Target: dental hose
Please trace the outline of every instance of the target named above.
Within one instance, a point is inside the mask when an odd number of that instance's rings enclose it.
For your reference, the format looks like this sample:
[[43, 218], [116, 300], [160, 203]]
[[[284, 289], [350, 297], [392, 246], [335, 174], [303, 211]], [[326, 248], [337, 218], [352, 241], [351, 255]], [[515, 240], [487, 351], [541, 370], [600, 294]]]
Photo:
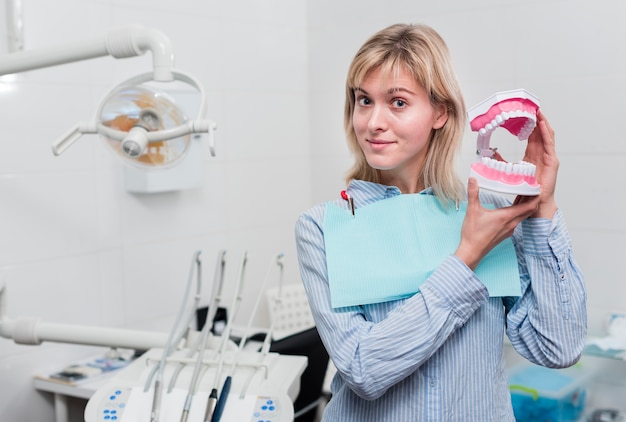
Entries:
[[[237, 350], [233, 359], [229, 373], [226, 378], [219, 398], [216, 404], [215, 410], [213, 418], [213, 422], [219, 422], [225, 407], [229, 392], [231, 387], [232, 379], [238, 360], [239, 354], [244, 347], [246, 342], [263, 295], [259, 295], [256, 300]], [[264, 292], [266, 289], [271, 271], [275, 264], [282, 266], [282, 261], [284, 254], [280, 253], [271, 261], [261, 285], [260, 291]]]
[[[211, 325], [221, 302], [222, 292], [222, 288], [224, 284], [224, 278], [226, 263], [226, 250], [221, 250], [218, 255], [213, 284], [213, 290], [205, 323], [202, 330], [201, 335], [203, 339], [207, 338], [209, 333], [206, 331], [211, 329]], [[184, 363], [179, 363], [174, 370], [170, 379], [170, 383], [167, 392], [171, 393], [175, 386], [179, 376], [185, 365]], [[197, 339], [194, 345], [190, 348], [185, 357], [190, 358], [195, 354], [203, 343], [206, 343], [206, 340]], [[219, 272], [219, 279], [218, 276], [218, 270]], [[218, 291], [216, 293], [216, 287]]]
[[[162, 397], [162, 389], [163, 376], [166, 359], [172, 352], [173, 344], [177, 344], [187, 330], [186, 325], [175, 338], [175, 334], [179, 326], [185, 310], [185, 306], [190, 295], [194, 271], [196, 265], [200, 271], [201, 264], [200, 257], [200, 250], [194, 254], [182, 302], [169, 335], [156, 371], [156, 377], [154, 385], [154, 392], [150, 420], [152, 422], [158, 422], [160, 417], [160, 409]], [[148, 391], [155, 371], [154, 369], [146, 381], [145, 391]], [[196, 302], [199, 300], [201, 283], [198, 277]]]
[[[219, 252], [215, 271], [212, 294], [210, 300], [209, 310], [203, 327], [200, 340], [187, 356], [190, 357], [198, 350], [198, 355], [196, 360], [192, 377], [181, 417], [181, 422], [186, 422], [191, 406], [193, 398], [197, 390], [197, 386], [201, 369], [209, 332], [210, 332], [211, 324], [217, 312], [217, 309], [221, 301], [221, 296], [224, 282], [225, 266], [225, 250]], [[180, 371], [184, 365], [180, 364], [176, 369], [176, 371], [172, 378], [170, 385], [171, 390]]]
[[[179, 343], [190, 325], [193, 319], [195, 310], [199, 302], [200, 297], [201, 283], [200, 277], [197, 277], [197, 291], [191, 311], [188, 316], [184, 325], [185, 329], [181, 330], [175, 339], [171, 339], [171, 337], [175, 331], [176, 327], [180, 326], [180, 318], [182, 318], [183, 311], [185, 301], [188, 299], [191, 282], [193, 275], [193, 266], [195, 263], [198, 268], [198, 274], [200, 274], [201, 263], [197, 258], [192, 261], [192, 267], [189, 274], [187, 289], [185, 293], [183, 301], [175, 322], [170, 332], [170, 339], [169, 337], [163, 352], [167, 352], [168, 357], [171, 352], [172, 345]], [[151, 372], [148, 376], [144, 388], [144, 392], [148, 391], [153, 380], [160, 366], [158, 365], [153, 367]], [[199, 256], [200, 251], [198, 251], [195, 256]]]
[[[228, 393], [223, 391], [219, 397], [217, 389], [221, 375], [224, 362], [224, 357], [226, 346], [229, 340], [230, 334], [235, 317], [238, 312], [242, 298], [241, 294], [243, 289], [245, 268], [247, 264], [247, 252], [244, 252], [233, 302], [231, 307], [232, 311], [228, 319], [226, 326], [222, 335], [222, 339], [219, 351], [220, 356], [214, 380], [214, 384], [207, 401], [203, 422], [211, 422], [215, 421], [215, 413], [218, 409], [217, 406], [219, 399], [226, 400]], [[223, 411], [223, 404], [221, 409]]]
[[[208, 313], [201, 335], [204, 338], [208, 337], [208, 333], [204, 330], [211, 330], [211, 324], [207, 324], [208, 321], [212, 322], [217, 312], [217, 310], [221, 301], [221, 295], [223, 283], [223, 279], [225, 272], [225, 260], [226, 250], [221, 250], [218, 255], [218, 260], [216, 266], [216, 272], [214, 278], [213, 290], [211, 299], [213, 299], [209, 306]], [[179, 363], [175, 369], [170, 379], [168, 390], [169, 394], [174, 388], [178, 377], [185, 365], [184, 363]], [[195, 344], [191, 347], [190, 347], [186, 356], [187, 358], [191, 358], [199, 348], [201, 344], [200, 340], [196, 340]], [[219, 283], [217, 282], [218, 276], [218, 270], [219, 272]], [[218, 291], [216, 294], [216, 287]]]
[[262, 354], [266, 356], [269, 351], [271, 341], [277, 320], [278, 320], [278, 308], [282, 301], [282, 293], [284, 270], [283, 256], [278, 256], [276, 265], [277, 264], [280, 270], [279, 272], [278, 291], [277, 297], [275, 298], [274, 309], [274, 316], [271, 322], [268, 332], [265, 337], [262, 348]]
[[[273, 307], [274, 311], [270, 326], [265, 336], [261, 351], [261, 355], [258, 362], [261, 362], [266, 357], [269, 352], [271, 341], [277, 320], [278, 320], [278, 307], [282, 301], [282, 293], [284, 269], [284, 261], [283, 263], [284, 254], [277, 254], [276, 260], [276, 264], [279, 268], [278, 293], [274, 301]], [[252, 371], [249, 375], [245, 382], [240, 394], [240, 399], [243, 399], [250, 383], [256, 371]]]

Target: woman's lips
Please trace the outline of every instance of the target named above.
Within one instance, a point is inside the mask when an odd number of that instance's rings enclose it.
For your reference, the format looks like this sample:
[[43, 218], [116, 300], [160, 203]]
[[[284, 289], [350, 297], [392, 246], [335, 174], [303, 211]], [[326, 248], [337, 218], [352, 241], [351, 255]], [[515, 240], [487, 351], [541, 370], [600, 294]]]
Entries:
[[370, 144], [370, 145], [372, 149], [377, 150], [383, 149], [389, 145], [394, 144], [394, 142], [392, 141], [388, 141], [376, 139], [370, 139], [366, 141]]

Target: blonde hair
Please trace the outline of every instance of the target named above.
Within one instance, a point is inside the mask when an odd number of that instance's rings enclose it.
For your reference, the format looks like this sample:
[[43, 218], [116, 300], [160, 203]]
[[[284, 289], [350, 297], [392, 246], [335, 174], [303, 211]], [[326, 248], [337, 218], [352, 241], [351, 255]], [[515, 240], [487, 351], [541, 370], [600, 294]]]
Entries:
[[436, 109], [444, 107], [449, 117], [443, 127], [432, 131], [422, 175], [424, 186], [432, 188], [435, 195], [440, 199], [455, 200], [461, 199], [463, 192], [463, 186], [456, 173], [455, 166], [456, 155], [459, 149], [466, 120], [466, 112], [463, 97], [453, 70], [447, 45], [436, 31], [426, 25], [396, 24], [375, 33], [357, 52], [350, 66], [346, 82], [346, 97], [344, 113], [344, 125], [349, 146], [355, 156], [355, 162], [347, 176], [348, 181], [356, 179], [380, 183], [380, 173], [368, 164], [357, 140], [352, 121], [355, 104], [354, 90], [359, 87], [370, 72], [379, 68], [385, 73], [396, 71], [400, 68], [406, 69], [427, 92], [432, 106]]

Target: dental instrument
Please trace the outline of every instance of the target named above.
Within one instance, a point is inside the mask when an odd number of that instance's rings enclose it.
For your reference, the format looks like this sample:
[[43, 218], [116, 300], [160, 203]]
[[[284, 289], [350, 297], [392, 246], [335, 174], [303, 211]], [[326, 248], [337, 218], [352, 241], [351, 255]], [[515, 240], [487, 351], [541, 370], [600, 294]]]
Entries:
[[471, 165], [470, 176], [476, 178], [480, 187], [497, 192], [508, 194], [534, 196], [540, 194], [540, 186], [535, 177], [536, 165], [523, 161], [512, 163], [500, 160], [499, 154], [495, 153], [496, 149], [489, 146], [492, 133], [499, 127], [503, 127], [521, 141], [527, 140], [537, 124], [537, 111], [539, 107], [539, 99], [531, 93], [523, 89], [498, 92], [470, 109], [467, 114], [472, 131], [478, 132], [476, 156], [476, 161]]
[[[210, 322], [214, 319], [220, 304], [224, 280], [226, 261], [226, 250], [221, 250], [218, 254], [214, 277], [213, 288], [210, 299], [210, 304], [206, 319], [200, 335], [201, 339], [197, 340], [194, 346], [190, 347], [187, 356], [189, 359], [199, 350], [204, 353], [202, 349], [206, 347], [205, 343], [209, 337], [211, 326]], [[168, 393], [172, 391], [175, 386], [179, 374], [185, 365], [181, 363], [174, 371], [169, 384]]]
[[[268, 355], [271, 345], [272, 338], [279, 315], [278, 308], [282, 303], [282, 293], [284, 269], [284, 254], [281, 253], [276, 256], [276, 264], [279, 268], [278, 287], [277, 295], [273, 299], [272, 305], [274, 309], [273, 316], [268, 330], [265, 335], [261, 349], [259, 359], [259, 363]], [[243, 400], [252, 379], [256, 372], [256, 368], [254, 372], [250, 373], [245, 382], [241, 390], [239, 398]]]
[[[222, 250], [218, 255], [218, 259], [215, 272], [211, 300], [199, 343], [195, 347], [191, 348], [188, 354], [190, 358], [197, 350], [198, 354], [196, 361], [186, 400], [182, 411], [181, 422], [187, 421], [194, 394], [196, 393], [201, 369], [211, 324], [215, 316], [221, 300], [225, 270], [225, 257], [226, 251]], [[170, 384], [170, 390], [172, 389], [180, 371], [183, 367], [182, 364], [178, 366]]]
[[[216, 403], [212, 422], [219, 422], [224, 410], [230, 391], [233, 377], [238, 361], [239, 355], [245, 346], [255, 317], [263, 295], [259, 295], [255, 302], [237, 349], [234, 356], [229, 372], [224, 382], [221, 393]], [[282, 268], [282, 262], [284, 254], [280, 253], [271, 261], [261, 285], [260, 291], [265, 291], [267, 287], [268, 282], [271, 271], [274, 265], [278, 265]]]
[[[245, 277], [245, 271], [247, 263], [247, 252], [244, 252], [241, 264], [235, 293], [231, 307], [231, 311], [226, 326], [222, 335], [222, 344], [218, 352], [219, 356], [218, 364], [214, 380], [214, 384], [208, 399], [204, 418], [204, 422], [212, 422], [215, 417], [215, 413], [218, 409], [217, 407], [220, 397], [217, 390], [224, 362], [225, 348], [230, 336], [232, 329], [233, 322], [239, 309], [242, 299], [242, 294]], [[228, 390], [225, 397], [221, 400], [226, 400], [228, 394]], [[219, 410], [221, 415], [223, 409], [223, 405]], [[230, 384], [227, 388], [230, 389]], [[222, 395], [225, 395], [222, 390]]]
[[[179, 328], [190, 294], [193, 282], [194, 268], [197, 268], [197, 289], [192, 310], [193, 312], [197, 308], [197, 304], [200, 298], [201, 284], [201, 271], [200, 250], [194, 254], [185, 291], [182, 302], [171, 330], [156, 371], [156, 376], [154, 384], [154, 392], [150, 422], [159, 422], [163, 388], [163, 374], [167, 357], [172, 353], [174, 344], [177, 344], [182, 338], [188, 329], [189, 322], [191, 318], [187, 318], [187, 324], [180, 329]], [[152, 377], [149, 377], [146, 386], [148, 388]]]
[[[194, 296], [193, 302], [189, 309], [187, 316], [181, 330], [179, 330], [177, 337], [171, 341], [172, 344], [176, 344], [180, 343], [184, 336], [189, 333], [191, 323], [194, 317], [194, 313], [199, 303], [201, 295], [201, 261], [199, 260], [200, 250], [194, 254], [194, 258], [191, 263], [191, 267], [188, 274], [187, 289], [190, 289], [194, 273], [194, 268], [197, 268], [196, 285], [196, 293]], [[179, 319], [182, 314], [185, 300], [187, 300], [189, 296], [189, 290], [187, 290], [183, 297], [183, 302], [177, 316], [177, 319], [170, 331], [170, 337], [174, 332], [174, 330], [181, 324]], [[155, 375], [160, 368], [160, 364], [153, 367], [143, 390], [148, 391]], [[164, 350], [169, 350], [168, 354], [171, 354], [172, 347], [166, 343]], [[167, 343], [170, 343], [169, 338]]]

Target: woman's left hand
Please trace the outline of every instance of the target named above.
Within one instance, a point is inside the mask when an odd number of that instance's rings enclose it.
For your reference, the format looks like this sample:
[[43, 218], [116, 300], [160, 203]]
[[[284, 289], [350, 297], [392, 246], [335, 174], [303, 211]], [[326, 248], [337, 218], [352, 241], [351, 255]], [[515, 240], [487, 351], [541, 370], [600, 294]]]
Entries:
[[[559, 165], [559, 161], [556, 153], [554, 131], [547, 120], [543, 113], [539, 110], [537, 113], [537, 125], [528, 140], [527, 146], [523, 160], [527, 162], [532, 163], [536, 166], [536, 172], [535, 176], [538, 182], [541, 186], [538, 209], [530, 218], [552, 218], [557, 209], [555, 198], [555, 192], [556, 182]], [[528, 197], [518, 196], [514, 202], [517, 203], [528, 200]]]

